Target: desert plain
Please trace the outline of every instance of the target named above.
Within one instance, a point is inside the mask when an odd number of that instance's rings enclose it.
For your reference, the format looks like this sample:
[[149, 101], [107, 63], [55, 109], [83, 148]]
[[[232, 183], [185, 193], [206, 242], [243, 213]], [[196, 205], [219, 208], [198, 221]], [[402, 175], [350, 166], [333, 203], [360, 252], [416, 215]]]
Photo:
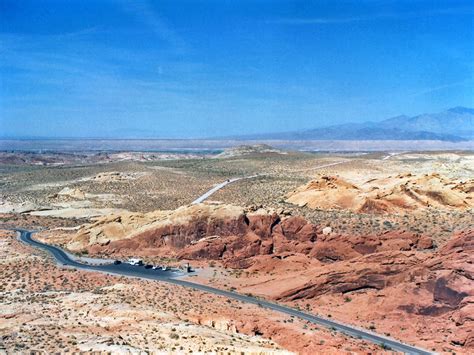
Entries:
[[[229, 148], [221, 152], [0, 152], [0, 178], [1, 200], [0, 271], [2, 278], [0, 293], [0, 352], [12, 353], [24, 351], [57, 352], [95, 351], [110, 352], [290, 354], [341, 353], [380, 353], [392, 350], [256, 306], [160, 282], [78, 270], [57, 265], [50, 255], [20, 242], [11, 228], [35, 229], [34, 239], [63, 248], [80, 257], [126, 260], [135, 256], [147, 263], [177, 267], [188, 262], [196, 272], [183, 278], [195, 282], [258, 297], [383, 334], [437, 353], [474, 353], [474, 153], [467, 151], [309, 152], [289, 151], [259, 145]], [[198, 197], [225, 181], [231, 181], [200, 203], [192, 204]]]

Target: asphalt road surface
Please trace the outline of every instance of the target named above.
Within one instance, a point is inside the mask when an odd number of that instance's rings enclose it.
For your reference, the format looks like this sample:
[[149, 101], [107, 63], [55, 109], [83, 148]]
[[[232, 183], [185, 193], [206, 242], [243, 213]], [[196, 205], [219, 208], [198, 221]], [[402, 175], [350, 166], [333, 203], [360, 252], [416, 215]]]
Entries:
[[[251, 175], [253, 176], [241, 177], [229, 179], [215, 186], [199, 197], [190, 204], [198, 204], [203, 202], [213, 194], [223, 188], [229, 184], [236, 182], [240, 180], [254, 178], [260, 175]], [[318, 170], [323, 168], [330, 167], [350, 162], [349, 160], [347, 161], [341, 161], [327, 164], [310, 168], [293, 171], [294, 172], [301, 172], [305, 171]], [[390, 153], [386, 156], [380, 160], [386, 160], [396, 155], [402, 154], [405, 152], [397, 152], [395, 153]], [[267, 175], [272, 175], [270, 174], [264, 174]]]
[[201, 203], [211, 196], [213, 194], [227, 185], [240, 180], [246, 179], [250, 179], [259, 176], [257, 175], [251, 175], [253, 176], [242, 177], [229, 179], [215, 186], [205, 193], [192, 202], [192, 204], [197, 204]]
[[155, 280], [166, 282], [222, 296], [243, 302], [257, 305], [269, 309], [305, 320], [318, 325], [323, 326], [347, 335], [366, 340], [393, 350], [410, 354], [433, 354], [433, 353], [411, 345], [405, 344], [392, 338], [377, 334], [373, 332], [360, 328], [348, 325], [291, 308], [234, 292], [219, 289], [178, 279], [176, 277], [182, 275], [182, 273], [170, 270], [169, 271], [146, 269], [142, 266], [134, 266], [124, 263], [118, 264], [92, 265], [88, 265], [80, 263], [71, 259], [63, 250], [58, 247], [41, 243], [32, 239], [32, 231], [16, 229], [20, 234], [20, 240], [34, 247], [48, 251], [56, 260], [60, 264], [80, 269], [109, 273]]

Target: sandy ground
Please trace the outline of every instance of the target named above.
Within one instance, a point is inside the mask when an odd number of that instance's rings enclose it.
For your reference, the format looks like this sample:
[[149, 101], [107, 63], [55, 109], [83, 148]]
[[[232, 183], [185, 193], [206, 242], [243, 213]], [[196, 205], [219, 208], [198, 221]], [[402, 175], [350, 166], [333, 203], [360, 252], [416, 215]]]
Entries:
[[160, 353], [197, 353], [212, 352], [216, 353], [287, 354], [294, 352], [311, 355], [316, 352], [335, 353], [369, 352], [375, 350], [374, 346], [358, 340], [345, 337], [307, 323], [250, 305], [199, 292], [161, 283], [60, 268], [50, 261], [46, 255], [20, 243], [12, 232], [1, 232], [0, 237], [0, 273], [3, 280], [0, 291], [0, 335], [4, 351], [11, 352], [34, 350], [49, 352], [64, 351], [91, 351], [124, 352], [149, 351]]
[[[234, 177], [261, 174], [257, 179], [239, 181], [224, 188], [212, 196], [212, 200], [253, 208], [270, 208], [294, 215], [299, 215], [320, 226], [330, 226], [334, 233], [360, 235], [384, 233], [391, 230], [403, 230], [432, 236], [437, 246], [441, 247], [454, 232], [464, 230], [473, 224], [471, 214], [458, 210], [396, 213], [379, 216], [343, 210], [315, 210], [286, 202], [286, 194], [320, 175], [335, 175], [355, 184], [361, 184], [369, 179], [408, 173], [429, 174], [436, 172], [451, 180], [473, 179], [474, 154], [463, 152], [406, 152], [386, 159], [388, 152], [363, 154], [313, 154], [299, 153], [277, 154], [269, 153], [220, 159], [178, 159], [165, 161], [129, 160], [128, 154], [117, 158], [122, 161], [98, 162], [92, 164], [52, 166], [5, 165], [0, 171], [2, 190], [0, 205], [0, 222], [11, 226], [74, 228], [91, 220], [95, 216], [125, 211], [146, 212], [175, 208], [188, 204], [214, 185]], [[259, 353], [297, 352], [307, 354], [382, 351], [376, 347], [291, 318], [286, 318], [265, 310], [197, 292], [162, 284], [60, 269], [42, 254], [20, 244], [10, 234], [3, 234], [0, 239], [1, 306], [0, 321], [0, 343], [10, 352], [42, 348], [48, 352], [67, 350], [133, 351], [150, 349], [158, 352], [172, 349], [176, 352], [215, 350], [233, 352], [247, 351]], [[399, 336], [402, 340], [419, 341], [419, 345], [455, 352], [458, 348], [442, 343], [457, 332], [455, 328], [446, 329], [436, 335], [436, 321], [422, 317], [402, 326], [402, 313], [391, 312], [388, 302], [391, 294], [367, 290], [347, 297], [340, 295], [324, 295], [311, 300], [293, 301], [291, 305], [366, 328], [376, 327], [376, 331]], [[195, 280], [228, 289], [233, 288], [271, 298], [278, 291], [282, 278], [289, 284], [310, 276], [310, 268], [302, 272], [297, 262], [292, 264], [281, 262], [275, 270], [257, 273], [251, 271], [247, 274], [210, 266], [208, 262], [201, 262], [202, 272]], [[64, 230], [65, 241], [75, 232]], [[273, 272], [285, 276], [278, 279]]]

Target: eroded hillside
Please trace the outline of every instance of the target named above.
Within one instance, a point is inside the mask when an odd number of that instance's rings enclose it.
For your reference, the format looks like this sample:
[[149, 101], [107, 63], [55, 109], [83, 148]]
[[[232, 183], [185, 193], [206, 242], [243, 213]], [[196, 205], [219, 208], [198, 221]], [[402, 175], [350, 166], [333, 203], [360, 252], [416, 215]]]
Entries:
[[430, 208], [441, 210], [457, 209], [462, 211], [472, 209], [474, 205], [474, 179], [469, 179], [456, 181], [437, 174], [415, 175], [409, 173], [398, 175], [371, 179], [357, 185], [337, 176], [322, 176], [293, 191], [287, 195], [287, 201], [294, 204], [315, 209], [345, 209], [360, 213], [384, 214], [411, 211], [418, 211]]
[[[46, 229], [34, 236], [46, 242], [59, 245], [75, 253], [118, 259], [141, 257], [148, 263], [175, 266], [188, 262], [199, 271], [191, 281], [262, 297], [347, 323], [367, 328], [439, 352], [471, 353], [473, 348], [473, 283], [472, 154], [464, 152], [430, 153], [313, 154], [293, 152], [273, 152], [264, 150], [212, 159], [190, 159], [143, 162], [118, 161], [91, 165], [51, 167], [13, 165], [2, 170], [3, 198], [1, 221], [7, 226]], [[69, 349], [143, 349], [155, 341], [164, 346], [196, 350], [205, 348], [197, 334], [220, 339], [207, 345], [239, 351], [241, 342], [230, 340], [236, 332], [277, 342], [247, 344], [260, 352], [289, 350], [303, 353], [353, 351], [362, 352], [377, 349], [362, 342], [347, 339], [294, 319], [275, 318], [255, 307], [236, 320], [234, 304], [223, 300], [218, 308], [197, 308], [195, 313], [165, 295], [159, 287], [140, 282], [122, 290], [124, 282], [110, 277], [102, 278], [100, 296], [85, 294], [98, 286], [81, 273], [66, 273], [52, 264], [33, 266], [46, 255], [34, 253], [34, 261], [20, 261], [33, 251], [10, 239], [2, 244], [12, 256], [3, 269], [7, 293], [23, 284], [32, 288], [47, 282], [49, 289], [38, 289], [38, 312], [46, 306], [61, 330], [68, 329], [60, 340]], [[107, 341], [97, 335], [99, 328], [78, 330], [71, 324], [85, 314], [76, 314], [75, 305], [58, 293], [56, 308], [46, 304], [43, 292], [63, 292], [60, 282], [84, 287], [70, 297], [90, 300], [82, 306], [90, 312], [101, 302], [134, 309], [133, 314], [142, 317], [139, 304], [155, 307], [142, 297], [132, 304], [128, 299], [138, 287], [157, 299], [165, 299], [163, 309], [184, 333], [186, 342], [154, 338], [146, 325], [118, 327], [132, 335], [124, 339], [117, 338], [116, 333], [107, 331]], [[56, 334], [17, 313], [31, 295], [27, 294], [17, 299], [9, 295], [8, 334], [25, 322], [21, 339], [31, 339], [38, 331]], [[197, 197], [228, 178], [254, 176], [225, 186], [203, 204], [189, 205]], [[94, 318], [122, 316], [104, 305], [104, 313], [90, 313]], [[18, 261], [22, 264], [19, 276], [9, 271], [10, 264]], [[200, 329], [200, 324], [208, 325], [226, 333], [220, 335]], [[7, 338], [8, 349], [15, 349], [15, 339]], [[72, 321], [58, 323], [58, 318], [65, 315]], [[123, 322], [134, 322], [130, 317]]]

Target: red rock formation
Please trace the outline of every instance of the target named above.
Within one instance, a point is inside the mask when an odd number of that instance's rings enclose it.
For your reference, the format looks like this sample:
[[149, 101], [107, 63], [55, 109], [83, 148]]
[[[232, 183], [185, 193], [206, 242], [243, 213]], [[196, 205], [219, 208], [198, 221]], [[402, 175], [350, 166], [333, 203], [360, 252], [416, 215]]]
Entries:
[[[438, 251], [431, 254], [409, 251], [421, 241], [410, 234], [391, 235], [394, 233], [388, 233], [382, 236], [378, 242], [373, 236], [362, 243], [358, 237], [348, 238], [344, 241], [338, 236], [327, 241], [319, 241], [311, 253], [324, 261], [331, 250], [333, 259], [342, 261], [327, 267], [321, 267], [316, 270], [312, 279], [299, 287], [284, 292], [279, 298], [289, 300], [314, 297], [328, 292], [343, 293], [363, 289], [380, 289], [403, 282], [416, 284], [418, 288], [428, 290], [433, 296], [434, 308], [426, 309], [420, 309], [410, 306], [406, 309], [411, 312], [430, 314], [438, 314], [444, 311], [453, 309], [460, 305], [467, 296], [474, 296], [473, 280], [474, 276], [474, 232], [466, 232], [458, 235], [449, 243]], [[367, 254], [361, 256], [356, 253]]]
[[420, 249], [421, 250], [433, 248], [433, 242], [429, 237], [407, 232], [393, 231], [378, 235], [358, 236], [336, 235], [323, 235], [319, 236], [319, 240], [311, 251], [310, 256], [314, 257], [321, 261], [326, 262], [345, 260], [357, 257], [363, 255], [386, 251], [407, 251]]
[[363, 237], [336, 235], [322, 235], [319, 227], [298, 216], [293, 216], [282, 219], [276, 214], [248, 215], [243, 213], [233, 218], [213, 219], [203, 219], [195, 218], [184, 224], [170, 224], [148, 229], [129, 238], [92, 245], [89, 249], [89, 253], [116, 253], [135, 255], [162, 255], [173, 256], [184, 259], [199, 259], [222, 260], [225, 265], [237, 268], [248, 268], [253, 262], [250, 258], [260, 255], [280, 254], [287, 252], [304, 254], [324, 262], [331, 262], [339, 260], [346, 260], [368, 254], [390, 250], [403, 251], [432, 248], [432, 243], [430, 238], [407, 232], [392, 232], [377, 236], [367, 236]]
[[[275, 214], [247, 214], [243, 212], [223, 218], [191, 218], [180, 224], [162, 225], [144, 230], [130, 238], [92, 245], [89, 250], [93, 252], [118, 253], [124, 255], [146, 255], [173, 256], [185, 259], [220, 260], [226, 267], [248, 269], [252, 273], [258, 274], [260, 278], [252, 278], [251, 283], [243, 286], [248, 291], [284, 302], [297, 303], [303, 300], [317, 304], [320, 300], [333, 300], [343, 296], [357, 300], [358, 308], [349, 308], [351, 322], [355, 319], [372, 319], [383, 326], [385, 316], [390, 315], [388, 322], [402, 326], [407, 321], [417, 321], [416, 329], [423, 329], [426, 319], [430, 319], [430, 332], [442, 330], [446, 341], [454, 347], [474, 348], [473, 320], [474, 302], [474, 230], [454, 235], [448, 243], [438, 250], [434, 249], [431, 238], [413, 233], [396, 231], [387, 232], [381, 235], [353, 236], [331, 234], [323, 235], [319, 227], [300, 217], [282, 218]], [[377, 302], [377, 309], [372, 309], [369, 302]], [[285, 275], [268, 271], [283, 270]], [[412, 334], [412, 340], [417, 340], [417, 334]], [[397, 331], [387, 326], [393, 334]]]
[[[474, 231], [457, 234], [452, 240], [441, 249], [427, 253], [414, 250], [408, 251], [395, 251], [391, 250], [379, 251], [342, 260], [348, 253], [348, 245], [341, 245], [341, 258], [338, 254], [338, 248], [332, 251], [339, 261], [323, 265], [315, 265], [303, 271], [304, 275], [285, 287], [273, 291], [269, 296], [279, 301], [294, 303], [303, 300], [322, 304], [346, 294], [347, 299], [357, 299], [358, 308], [349, 308], [351, 314], [349, 318], [371, 319], [383, 325], [385, 317], [389, 319], [383, 327], [393, 329], [398, 324], [404, 328], [407, 321], [414, 322], [417, 329], [428, 327], [424, 332], [426, 341], [440, 342], [436, 332], [443, 333], [447, 344], [456, 347], [456, 353], [471, 353], [474, 348]], [[367, 306], [373, 301], [377, 302], [373, 309]], [[414, 333], [412, 341], [419, 340], [418, 336]], [[396, 248], [404, 243], [395, 243]]]

